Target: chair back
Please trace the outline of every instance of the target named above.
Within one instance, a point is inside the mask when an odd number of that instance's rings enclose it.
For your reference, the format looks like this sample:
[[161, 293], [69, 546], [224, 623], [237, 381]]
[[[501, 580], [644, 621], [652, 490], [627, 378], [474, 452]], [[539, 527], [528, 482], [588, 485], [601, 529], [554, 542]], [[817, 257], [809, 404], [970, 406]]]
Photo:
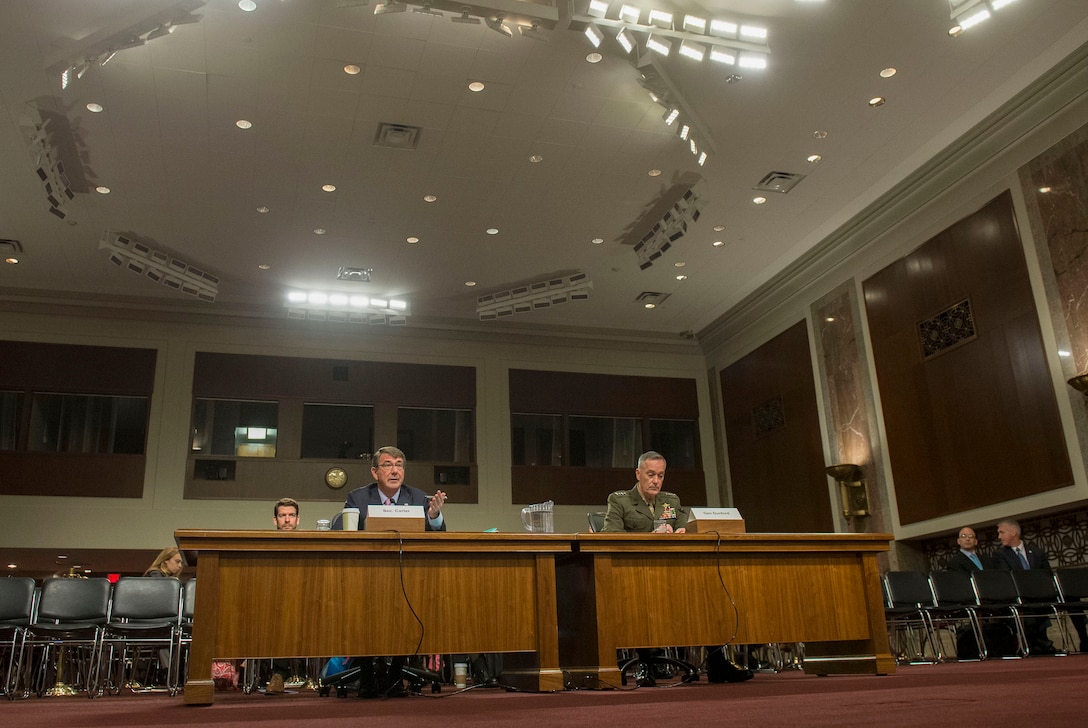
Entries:
[[46, 623], [53, 622], [62, 623], [105, 624], [109, 613], [110, 583], [106, 578], [74, 578], [54, 577], [45, 580], [41, 592], [36, 623]]
[[1019, 597], [1013, 577], [1013, 571], [996, 569], [990, 570], [975, 571], [971, 573], [971, 580], [980, 605], [1010, 605], [1018, 603]]
[[182, 617], [184, 621], [192, 621], [195, 609], [196, 583], [196, 578], [194, 577], [186, 582], [184, 586], [182, 605]]
[[111, 617], [113, 621], [178, 621], [180, 612], [181, 584], [176, 577], [144, 577], [121, 577], [114, 587]]
[[30, 623], [34, 604], [35, 580], [27, 577], [0, 578], [0, 625], [11, 626], [24, 626]]
[[885, 574], [884, 580], [889, 606], [897, 608], [904, 607], [925, 607], [934, 606], [934, 597], [926, 574], [916, 571], [891, 571]]
[[1019, 598], [1020, 603], [1052, 603], [1059, 600], [1059, 595], [1053, 573], [1048, 569], [1033, 569], [1029, 570], [1015, 570], [1010, 572]]
[[1065, 567], [1056, 570], [1055, 576], [1063, 601], [1073, 601], [1088, 598], [1088, 567]]
[[605, 512], [587, 512], [587, 519], [589, 531], [594, 533], [603, 531], [605, 520]]
[[343, 512], [339, 512], [334, 515], [331, 521], [331, 530], [343, 530]]
[[977, 597], [972, 585], [971, 575], [961, 571], [935, 571], [930, 573], [929, 578], [935, 600], [938, 606], [975, 606], [978, 602]]

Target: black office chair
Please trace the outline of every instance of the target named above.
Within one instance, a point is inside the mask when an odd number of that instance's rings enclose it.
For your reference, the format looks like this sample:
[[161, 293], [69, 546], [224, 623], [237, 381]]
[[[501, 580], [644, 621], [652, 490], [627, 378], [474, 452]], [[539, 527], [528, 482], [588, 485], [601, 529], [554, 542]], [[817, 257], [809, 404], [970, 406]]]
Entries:
[[928, 610], [934, 634], [939, 639], [942, 630], [948, 630], [953, 636], [957, 661], [986, 660], [989, 650], [976, 611], [978, 602], [968, 573], [960, 571], [935, 571], [928, 574], [935, 605]]
[[16, 665], [21, 663], [21, 655], [26, 628], [32, 621], [36, 591], [35, 580], [28, 577], [0, 579], [0, 654], [7, 653], [6, 666], [4, 670], [2, 688], [5, 696], [11, 699], [28, 696], [29, 690], [23, 690], [19, 696], [15, 693], [18, 681]]
[[[1038, 633], [1036, 642], [1046, 646], [1050, 642], [1046, 632], [1050, 617], [1054, 617], [1061, 644], [1060, 648], [1048, 650], [1048, 654], [1063, 655], [1068, 653], [1071, 642], [1066, 625], [1067, 612], [1061, 603], [1062, 601], [1053, 572], [1048, 569], [1031, 569], [1010, 571], [1017, 594], [1018, 609], [1025, 632], [1030, 637], [1033, 631]], [[1029, 650], [1040, 645], [1031, 645], [1029, 640]]]
[[[883, 582], [886, 600], [885, 613], [889, 636], [898, 660], [911, 664], [931, 664], [942, 660], [941, 648], [931, 621], [929, 610], [936, 606], [928, 577], [925, 573], [914, 571], [890, 571], [884, 575]], [[928, 658], [926, 654], [927, 645], [934, 656]]]
[[991, 654], [990, 656], [1005, 659], [1027, 657], [1031, 650], [1019, 609], [1018, 593], [1010, 571], [997, 569], [971, 572], [971, 581], [979, 604], [975, 609], [978, 621], [987, 637], [988, 642], [994, 642], [994, 636], [1003, 634], [1002, 627], [1012, 631], [1016, 643], [1015, 654], [1009, 654], [1010, 650], [1000, 650], [1000, 654]]
[[[140, 690], [151, 684], [160, 662], [160, 650], [165, 650], [165, 679], [162, 683], [172, 696], [178, 691], [178, 683], [175, 671], [179, 634], [181, 627], [181, 582], [175, 577], [122, 577], [114, 586], [111, 616], [103, 631], [101, 652], [105, 667], [106, 680], [103, 689], [108, 692], [111, 688], [118, 695], [125, 686]], [[146, 670], [142, 681], [136, 681], [135, 676], [144, 649], [150, 652], [143, 660]]]
[[1079, 638], [1079, 652], [1088, 652], [1088, 602], [1084, 601], [1088, 596], [1088, 568], [1082, 567], [1066, 567], [1055, 570], [1055, 578], [1061, 597], [1060, 604], [1067, 614]]
[[605, 512], [596, 511], [598, 512], [587, 512], [587, 520], [590, 532], [596, 533], [603, 531], [605, 520]]

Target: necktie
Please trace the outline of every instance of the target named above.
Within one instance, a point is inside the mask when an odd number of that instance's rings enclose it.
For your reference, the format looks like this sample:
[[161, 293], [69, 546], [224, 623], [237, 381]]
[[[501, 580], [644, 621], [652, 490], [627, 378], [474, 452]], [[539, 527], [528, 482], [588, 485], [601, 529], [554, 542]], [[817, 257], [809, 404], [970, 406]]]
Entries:
[[968, 553], [967, 555], [977, 568], [981, 570], [983, 569], [981, 562], [977, 555], [973, 553]]
[[388, 506], [393, 504], [390, 498], [388, 497], [386, 497], [384, 503], [384, 505]]
[[1017, 550], [1023, 569], [1027, 570], [1030, 569], [1030, 566], [1025, 553], [1023, 547], [1019, 547]]

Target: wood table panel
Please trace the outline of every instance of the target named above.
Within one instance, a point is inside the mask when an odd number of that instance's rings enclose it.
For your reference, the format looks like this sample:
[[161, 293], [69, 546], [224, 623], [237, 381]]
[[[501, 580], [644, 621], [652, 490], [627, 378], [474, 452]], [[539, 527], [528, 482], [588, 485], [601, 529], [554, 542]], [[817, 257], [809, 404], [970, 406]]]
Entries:
[[618, 683], [617, 648], [805, 642], [805, 671], [816, 673], [892, 673], [895, 667], [888, 644], [876, 554], [888, 550], [888, 534], [810, 534], [675, 535], [625, 534], [579, 534], [572, 555], [558, 560], [560, 659], [573, 684]]
[[191, 704], [212, 704], [211, 662], [216, 659], [275, 657], [312, 657], [490, 652], [532, 652], [525, 666], [503, 672], [503, 681], [524, 689], [547, 691], [564, 688], [559, 669], [555, 572], [555, 556], [571, 552], [571, 535], [448, 533], [222, 531], [178, 530], [174, 537], [189, 563], [197, 556], [197, 590], [193, 636], [184, 698]]

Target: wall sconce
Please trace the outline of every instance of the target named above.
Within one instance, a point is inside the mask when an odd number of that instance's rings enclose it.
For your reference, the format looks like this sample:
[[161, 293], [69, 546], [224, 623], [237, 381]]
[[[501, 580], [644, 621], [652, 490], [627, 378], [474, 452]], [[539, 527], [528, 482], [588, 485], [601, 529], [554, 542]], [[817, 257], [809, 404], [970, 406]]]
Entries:
[[1084, 373], [1071, 378], [1067, 380], [1067, 384], [1082, 394], [1088, 396], [1088, 373]]
[[862, 468], [855, 464], [837, 464], [825, 468], [825, 473], [839, 483], [842, 508], [844, 517], [848, 518], [852, 516], [866, 516], [870, 515], [869, 501], [866, 483], [862, 476]]

